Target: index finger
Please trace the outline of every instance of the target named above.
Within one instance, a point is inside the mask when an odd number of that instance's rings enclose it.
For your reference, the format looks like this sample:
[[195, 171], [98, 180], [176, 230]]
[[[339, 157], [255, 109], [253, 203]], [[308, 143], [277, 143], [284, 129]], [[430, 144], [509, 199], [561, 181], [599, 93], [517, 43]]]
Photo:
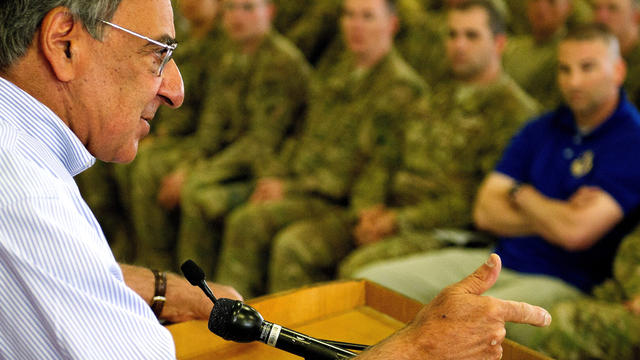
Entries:
[[527, 324], [541, 327], [548, 326], [551, 322], [551, 316], [544, 308], [523, 302], [504, 300], [500, 300], [501, 304], [500, 305], [502, 315], [505, 322], [509, 322]]

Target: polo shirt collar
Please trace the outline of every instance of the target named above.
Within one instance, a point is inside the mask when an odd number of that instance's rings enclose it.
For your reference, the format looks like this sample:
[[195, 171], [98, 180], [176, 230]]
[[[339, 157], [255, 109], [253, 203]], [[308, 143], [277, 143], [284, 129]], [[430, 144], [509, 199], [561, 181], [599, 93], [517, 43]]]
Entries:
[[613, 113], [601, 124], [587, 134], [582, 134], [578, 128], [573, 114], [570, 108], [565, 104], [563, 104], [559, 107], [556, 118], [560, 124], [574, 135], [579, 136], [584, 139], [593, 138], [597, 137], [605, 133], [619, 122], [624, 121], [631, 109], [631, 104], [627, 99], [626, 92], [621, 88], [619, 91], [619, 101], [617, 106]]

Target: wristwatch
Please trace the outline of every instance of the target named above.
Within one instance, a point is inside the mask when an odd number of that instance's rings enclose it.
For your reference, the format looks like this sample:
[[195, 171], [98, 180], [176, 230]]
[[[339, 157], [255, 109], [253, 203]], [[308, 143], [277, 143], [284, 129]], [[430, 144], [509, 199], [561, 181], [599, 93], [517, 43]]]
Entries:
[[511, 187], [508, 192], [508, 196], [510, 201], [515, 202], [515, 197], [518, 191], [521, 189], [524, 184], [523, 183], [519, 181], [515, 181], [515, 182]]

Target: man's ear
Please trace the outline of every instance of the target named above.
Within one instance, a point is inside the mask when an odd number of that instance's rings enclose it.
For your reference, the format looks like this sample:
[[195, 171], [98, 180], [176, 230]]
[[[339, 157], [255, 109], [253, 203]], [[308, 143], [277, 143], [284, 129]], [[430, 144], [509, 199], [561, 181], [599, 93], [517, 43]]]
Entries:
[[622, 86], [625, 80], [627, 73], [627, 65], [625, 61], [621, 57], [614, 65], [615, 80], [618, 87]]
[[507, 40], [508, 42], [507, 36], [504, 34], [496, 34], [494, 37], [494, 42], [496, 51], [497, 51], [500, 56], [501, 57], [507, 45]]
[[40, 49], [50, 65], [55, 77], [64, 82], [73, 80], [76, 75], [78, 60], [78, 48], [82, 46], [82, 37], [86, 36], [90, 36], [84, 29], [83, 25], [75, 19], [69, 10], [64, 7], [58, 7], [51, 10], [44, 18], [40, 26], [39, 39]]

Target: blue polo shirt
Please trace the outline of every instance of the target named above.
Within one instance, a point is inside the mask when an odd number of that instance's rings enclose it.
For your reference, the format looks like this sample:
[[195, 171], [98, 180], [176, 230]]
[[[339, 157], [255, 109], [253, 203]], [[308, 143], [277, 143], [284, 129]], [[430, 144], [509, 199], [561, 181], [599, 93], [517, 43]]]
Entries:
[[560, 278], [588, 293], [594, 285], [611, 276], [613, 259], [617, 248], [623, 237], [632, 230], [638, 219], [638, 210], [640, 203], [640, 115], [621, 90], [620, 102], [611, 117], [593, 131], [583, 136], [578, 130], [572, 113], [568, 107], [563, 106], [528, 123], [513, 139], [496, 168], [500, 172], [518, 181], [530, 184], [547, 197], [566, 201], [582, 186], [597, 186], [612, 196], [623, 209], [625, 217], [619, 224], [588, 250], [571, 252], [549, 243], [539, 236], [501, 238], [496, 249], [505, 267], [524, 273], [545, 274]]

